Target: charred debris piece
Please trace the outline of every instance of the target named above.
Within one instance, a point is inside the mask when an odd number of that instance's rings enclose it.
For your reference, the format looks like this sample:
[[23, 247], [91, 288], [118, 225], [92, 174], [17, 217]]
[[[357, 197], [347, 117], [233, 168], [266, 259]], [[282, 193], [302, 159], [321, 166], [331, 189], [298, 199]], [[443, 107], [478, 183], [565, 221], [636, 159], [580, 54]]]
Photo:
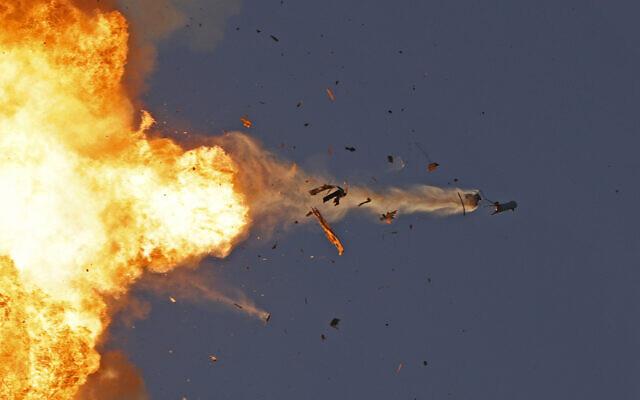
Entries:
[[340, 240], [337, 236], [333, 231], [320, 212], [316, 208], [312, 208], [310, 213], [315, 216], [324, 232], [327, 239], [335, 246], [337, 250], [339, 255], [342, 255], [344, 251], [344, 247]]
[[494, 209], [493, 213], [490, 215], [493, 215], [504, 212], [510, 210], [514, 212], [517, 207], [517, 202], [515, 201], [510, 201], [505, 203], [495, 202], [492, 205]]
[[366, 204], [371, 202], [372, 200], [368, 196], [366, 200], [359, 203], [358, 206], [359, 207], [360, 207]]
[[313, 196], [313, 195], [317, 195], [317, 194], [322, 192], [328, 190], [335, 188], [335, 186], [334, 185], [324, 184], [323, 185], [310, 190], [309, 189], [309, 194]]
[[439, 166], [440, 165], [436, 162], [432, 162], [428, 164], [427, 169], [430, 172], [434, 172]]
[[390, 211], [380, 215], [380, 221], [382, 221], [386, 223], [387, 224], [391, 224], [395, 218], [397, 213], [397, 210], [393, 210], [395, 211]]
[[313, 196], [325, 191], [329, 191], [333, 189], [337, 189], [335, 191], [328, 194], [323, 197], [323, 203], [333, 199], [334, 205], [339, 205], [341, 198], [346, 196], [347, 192], [343, 188], [339, 186], [325, 184], [319, 187], [309, 190], [309, 194]]
[[338, 329], [338, 326], [341, 320], [338, 318], [333, 318], [330, 323], [330, 326], [333, 328]]
[[356, 150], [356, 148], [352, 146], [345, 146], [345, 150], [352, 152], [355, 152]]
[[334, 206], [335, 206], [339, 205], [340, 201], [341, 198], [346, 196], [347, 192], [342, 188], [338, 186], [336, 186], [336, 190], [333, 192], [323, 197], [323, 203], [333, 199]]

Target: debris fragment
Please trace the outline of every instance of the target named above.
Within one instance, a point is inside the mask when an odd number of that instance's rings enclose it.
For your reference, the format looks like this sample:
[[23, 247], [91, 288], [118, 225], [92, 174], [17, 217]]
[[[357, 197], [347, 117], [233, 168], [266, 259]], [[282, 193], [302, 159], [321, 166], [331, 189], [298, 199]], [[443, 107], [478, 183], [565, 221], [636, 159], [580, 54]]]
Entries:
[[170, 296], [169, 298], [170, 302], [175, 303], [176, 303], [176, 299], [175, 298]]
[[309, 189], [309, 194], [312, 195], [312, 196], [324, 191], [332, 189], [335, 187], [334, 185], [324, 184], [323, 185], [310, 190]]
[[335, 186], [336, 190], [334, 192], [330, 193], [323, 197], [323, 203], [333, 199], [334, 206], [335, 206], [339, 205], [340, 201], [341, 198], [346, 196], [347, 192], [342, 188], [338, 186]]
[[436, 170], [439, 166], [440, 165], [436, 162], [432, 162], [428, 164], [427, 169], [430, 172], [432, 172]]
[[397, 213], [397, 210], [393, 210], [395, 211], [390, 211], [383, 214], [381, 214], [380, 220], [388, 224], [391, 224], [395, 217]]
[[494, 211], [491, 215], [495, 215], [495, 214], [504, 212], [509, 210], [514, 211], [517, 206], [517, 202], [515, 201], [510, 201], [505, 203], [495, 202], [493, 203]]
[[218, 360], [218, 358], [214, 355], [210, 355], [209, 358], [212, 363], [216, 363]]
[[394, 157], [392, 155], [388, 155], [387, 157], [387, 161], [390, 163], [393, 163], [394, 161]]
[[330, 323], [330, 326], [333, 328], [338, 329], [338, 324], [340, 323], [340, 319], [338, 318], [333, 318]]
[[265, 323], [269, 322], [271, 317], [271, 313], [265, 313], [264, 316]]
[[276, 36], [272, 35], [269, 36], [276, 42], [279, 42], [279, 40]]
[[298, 108], [302, 107], [303, 103], [303, 101], [299, 101], [296, 105], [297, 109]]
[[245, 128], [251, 128], [252, 126], [253, 125], [251, 120], [249, 120], [247, 116], [244, 116], [240, 118], [240, 120]]
[[351, 146], [345, 146], [345, 150], [352, 152], [355, 152], [356, 150], [356, 148]]
[[336, 99], [334, 93], [331, 88], [327, 88], [326, 91], [328, 97], [333, 103]]
[[401, 362], [396, 369], [396, 374], [398, 374], [401, 370], [403, 367], [403, 363]]
[[335, 246], [337, 250], [339, 255], [342, 255], [344, 251], [344, 247], [340, 240], [333, 231], [319, 211], [315, 208], [312, 208], [311, 211], [316, 217], [328, 240]]
[[326, 340], [326, 336], [323, 334], [321, 334], [321, 339], [322, 341]]
[[239, 309], [243, 309], [243, 306], [237, 303], [233, 303], [233, 305], [237, 307]]
[[359, 207], [363, 205], [371, 202], [372, 201], [371, 198], [367, 197], [368, 198], [364, 201], [358, 204], [358, 208]]
[[277, 240], [273, 245], [272, 248], [272, 250], [275, 250], [277, 248], [278, 244]]

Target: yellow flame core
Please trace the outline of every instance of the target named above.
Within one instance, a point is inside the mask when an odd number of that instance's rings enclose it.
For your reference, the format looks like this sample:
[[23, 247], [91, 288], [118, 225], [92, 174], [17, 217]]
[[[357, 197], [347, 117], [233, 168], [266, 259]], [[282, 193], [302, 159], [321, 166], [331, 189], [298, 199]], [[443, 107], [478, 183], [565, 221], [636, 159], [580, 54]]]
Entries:
[[71, 0], [22, 0], [0, 3], [0, 203], [0, 399], [71, 399], [100, 362], [95, 346], [109, 322], [104, 298], [122, 295], [146, 268], [164, 272], [187, 260], [207, 255], [226, 256], [249, 222], [246, 200], [233, 186], [237, 167], [220, 147], [202, 147], [187, 151], [167, 139], [149, 139], [145, 132], [153, 123], [152, 117], [144, 112], [140, 129], [133, 128], [133, 108], [121, 84], [126, 64], [128, 33], [125, 18], [117, 12], [88, 11], [77, 8]]

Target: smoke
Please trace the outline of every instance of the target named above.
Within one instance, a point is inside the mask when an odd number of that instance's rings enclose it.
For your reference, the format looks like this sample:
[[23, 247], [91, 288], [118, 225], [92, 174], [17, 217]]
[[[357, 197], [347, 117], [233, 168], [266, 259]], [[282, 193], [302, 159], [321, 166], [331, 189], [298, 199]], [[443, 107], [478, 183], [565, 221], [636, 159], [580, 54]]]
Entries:
[[[289, 223], [295, 220], [302, 222], [310, 220], [304, 217], [312, 207], [320, 207], [324, 216], [330, 221], [337, 221], [353, 210], [378, 216], [386, 212], [396, 210], [399, 214], [428, 213], [437, 216], [446, 216], [475, 211], [478, 207], [477, 190], [471, 190], [455, 188], [442, 188], [425, 185], [417, 185], [407, 188], [389, 188], [377, 190], [362, 186], [345, 186], [348, 195], [340, 201], [340, 206], [335, 206], [330, 202], [322, 205], [322, 195], [311, 196], [308, 190], [326, 183], [332, 184], [340, 181], [330, 176], [308, 173], [300, 169], [296, 164], [280, 160], [277, 156], [266, 150], [254, 139], [240, 132], [232, 132], [216, 138], [205, 140], [212, 144], [218, 145], [227, 151], [236, 164], [242, 166], [238, 171], [235, 184], [244, 195], [249, 207], [250, 216], [255, 228], [261, 229], [267, 233], [280, 225]], [[372, 199], [369, 203], [359, 206], [367, 198]]]
[[138, 283], [138, 288], [169, 298], [173, 302], [186, 302], [200, 304], [218, 303], [234, 310], [265, 321], [271, 314], [261, 309], [247, 296], [243, 292], [236, 288], [225, 287], [213, 276], [212, 272], [203, 270], [182, 269], [174, 271], [169, 274], [148, 274]]
[[139, 370], [133, 365], [121, 351], [113, 351], [105, 353], [101, 356], [100, 367], [96, 372], [89, 376], [87, 381], [75, 397], [75, 400], [148, 400], [149, 398], [144, 382]]
[[157, 47], [161, 41], [176, 33], [180, 32], [187, 45], [195, 52], [212, 52], [223, 38], [227, 19], [232, 16], [240, 13], [242, 0], [117, 0], [120, 9], [130, 22], [130, 29], [132, 34], [131, 45], [135, 50], [130, 53], [126, 82], [128, 89], [134, 95], [144, 88], [144, 80], [153, 69], [155, 65], [157, 56]]

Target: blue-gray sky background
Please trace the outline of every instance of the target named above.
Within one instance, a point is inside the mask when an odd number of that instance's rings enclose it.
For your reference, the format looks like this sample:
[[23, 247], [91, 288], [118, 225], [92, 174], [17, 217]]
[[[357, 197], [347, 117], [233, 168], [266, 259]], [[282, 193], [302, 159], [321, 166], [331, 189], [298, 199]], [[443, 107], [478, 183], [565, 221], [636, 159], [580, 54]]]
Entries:
[[[227, 259], [203, 261], [225, 285], [239, 287], [274, 316], [268, 326], [217, 305], [194, 305], [138, 292], [154, 306], [148, 318], [128, 327], [116, 323], [114, 338], [141, 370], [153, 399], [523, 399], [640, 399], [639, 233], [635, 207], [640, 201], [638, 184], [640, 27], [637, 23], [638, 5], [630, 1], [388, 1], [245, 0], [238, 13], [229, 17], [213, 52], [189, 46], [189, 30], [209, 21], [206, 13], [192, 12], [195, 23], [160, 43], [157, 66], [143, 100], [168, 132], [183, 131], [211, 135], [242, 128], [239, 118], [246, 113], [255, 125], [248, 132], [280, 156], [309, 170], [327, 172], [343, 180], [381, 186], [420, 183], [448, 186], [457, 178], [461, 187], [482, 189], [491, 199], [519, 201], [517, 212], [491, 217], [487, 208], [466, 217], [436, 218], [425, 215], [402, 215], [390, 226], [356, 213], [333, 225], [347, 246], [340, 259], [314, 223], [261, 242], [253, 235]], [[431, 175], [414, 141], [418, 141], [442, 167]], [[401, 156], [408, 164], [401, 172], [389, 171], [386, 155]], [[334, 316], [342, 319], [338, 331], [328, 326]], [[335, 91], [336, 102], [328, 101], [325, 88]], [[220, 358], [216, 365], [208, 361], [209, 353]]]

